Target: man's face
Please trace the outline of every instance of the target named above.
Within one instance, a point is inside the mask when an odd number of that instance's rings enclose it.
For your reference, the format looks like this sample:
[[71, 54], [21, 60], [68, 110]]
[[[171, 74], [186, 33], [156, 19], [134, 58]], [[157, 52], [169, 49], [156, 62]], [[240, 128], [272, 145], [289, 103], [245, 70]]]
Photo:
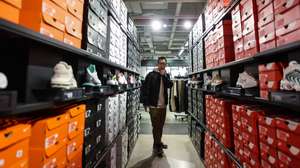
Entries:
[[164, 59], [160, 59], [158, 63], [158, 69], [161, 70], [165, 70], [166, 66], [166, 60]]

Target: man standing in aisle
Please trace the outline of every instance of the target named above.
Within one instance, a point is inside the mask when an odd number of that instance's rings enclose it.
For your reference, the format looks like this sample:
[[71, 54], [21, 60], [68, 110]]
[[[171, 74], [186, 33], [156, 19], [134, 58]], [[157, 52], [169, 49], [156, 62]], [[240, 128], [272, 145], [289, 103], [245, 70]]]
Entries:
[[174, 85], [170, 79], [170, 75], [166, 73], [166, 65], [167, 61], [165, 57], [158, 57], [157, 68], [153, 71], [149, 73], [146, 77], [143, 90], [144, 98], [144, 106], [149, 107], [150, 109], [150, 114], [153, 130], [152, 130], [154, 142], [153, 145], [153, 154], [162, 157], [163, 155], [163, 149], [167, 149], [167, 145], [163, 144], [161, 140], [162, 139], [163, 127], [165, 122], [166, 116], [166, 107], [168, 103], [168, 88], [170, 88]]

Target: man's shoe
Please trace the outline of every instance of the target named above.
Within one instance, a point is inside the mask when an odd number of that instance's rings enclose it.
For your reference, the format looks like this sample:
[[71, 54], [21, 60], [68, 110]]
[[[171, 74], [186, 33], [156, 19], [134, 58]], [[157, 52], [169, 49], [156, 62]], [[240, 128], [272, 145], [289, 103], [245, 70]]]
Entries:
[[91, 64], [87, 67], [86, 72], [87, 70], [86, 77], [86, 82], [82, 85], [85, 86], [100, 86], [102, 85], [100, 80], [99, 79], [96, 69], [96, 66], [92, 64]]
[[284, 69], [284, 76], [282, 81], [281, 82], [281, 89], [284, 90], [293, 90], [300, 91], [300, 63], [299, 65], [297, 61], [291, 61], [288, 67]]
[[245, 71], [245, 72], [239, 74], [239, 77], [237, 81], [237, 86], [239, 86], [245, 89], [250, 88], [257, 87], [258, 83], [255, 78], [250, 75]]
[[65, 62], [61, 61], [54, 67], [54, 74], [51, 79], [51, 87], [56, 88], [62, 88], [66, 89], [77, 88], [77, 83], [74, 77], [73, 71], [72, 67]]

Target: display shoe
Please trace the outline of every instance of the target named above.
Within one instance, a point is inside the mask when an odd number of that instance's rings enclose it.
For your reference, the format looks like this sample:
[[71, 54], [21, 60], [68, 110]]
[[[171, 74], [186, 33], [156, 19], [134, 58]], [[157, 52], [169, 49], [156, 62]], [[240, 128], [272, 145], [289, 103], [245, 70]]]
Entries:
[[126, 85], [127, 83], [127, 81], [124, 74], [122, 73], [118, 73], [118, 83], [122, 85]]
[[211, 85], [213, 86], [217, 86], [222, 84], [223, 82], [223, 81], [218, 73], [217, 75], [215, 75], [212, 79]]
[[130, 75], [129, 78], [129, 83], [131, 84], [135, 84], [136, 82], [136, 80], [134, 76], [132, 75]]
[[61, 88], [68, 89], [75, 88], [77, 87], [77, 83], [74, 77], [73, 71], [71, 66], [66, 63], [67, 62], [60, 61], [54, 68], [54, 74], [51, 79], [51, 87], [56, 88]]
[[92, 64], [91, 64], [87, 67], [86, 72], [87, 72], [86, 75], [86, 82], [82, 85], [85, 86], [100, 86], [102, 85], [100, 80], [99, 80], [96, 68], [96, 66]]
[[257, 87], [258, 83], [256, 79], [250, 75], [245, 71], [244, 72], [239, 74], [239, 77], [237, 81], [236, 85], [241, 87], [245, 89], [250, 88]]
[[4, 73], [0, 72], [0, 89], [6, 89], [8, 84], [8, 81], [6, 75]]
[[107, 81], [107, 85], [118, 85], [118, 82], [115, 75], [113, 77]]
[[293, 90], [300, 91], [300, 63], [299, 65], [297, 61], [291, 61], [286, 69], [284, 69], [284, 76], [282, 81], [281, 82], [281, 89], [286, 90]]

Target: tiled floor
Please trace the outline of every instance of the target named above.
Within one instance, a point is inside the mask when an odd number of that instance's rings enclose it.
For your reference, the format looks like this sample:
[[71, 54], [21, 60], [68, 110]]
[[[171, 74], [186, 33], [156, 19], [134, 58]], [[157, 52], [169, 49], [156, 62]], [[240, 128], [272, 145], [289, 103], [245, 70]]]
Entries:
[[163, 135], [163, 142], [167, 144], [169, 148], [165, 151], [165, 157], [161, 158], [155, 157], [151, 157], [152, 153], [152, 145], [153, 141], [152, 139], [152, 135], [140, 135], [127, 167], [130, 168], [204, 168], [204, 167], [199, 158], [199, 157], [192, 144], [189, 137], [186, 135]]

